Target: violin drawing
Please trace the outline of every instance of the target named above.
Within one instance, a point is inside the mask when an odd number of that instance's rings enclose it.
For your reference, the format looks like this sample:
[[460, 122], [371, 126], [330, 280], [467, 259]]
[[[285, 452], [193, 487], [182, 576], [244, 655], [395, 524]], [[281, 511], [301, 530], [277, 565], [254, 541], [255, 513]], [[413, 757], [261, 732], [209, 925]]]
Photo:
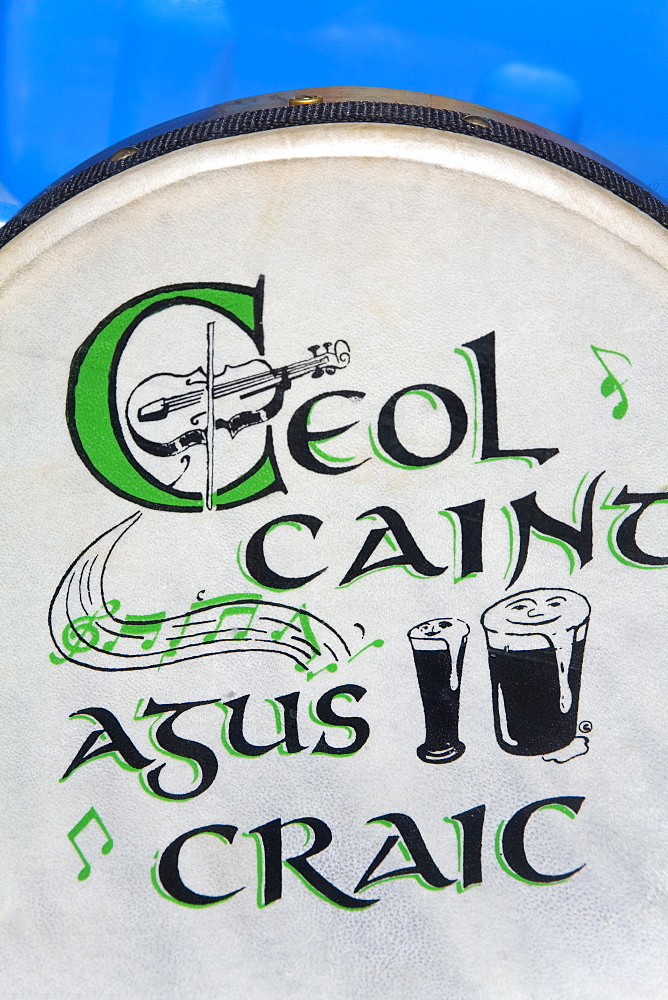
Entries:
[[[224, 431], [230, 440], [246, 429], [268, 421], [281, 410], [285, 392], [294, 380], [310, 375], [313, 379], [332, 374], [350, 364], [350, 348], [344, 340], [309, 347], [310, 356], [282, 367], [273, 368], [265, 359], [257, 357], [239, 365], [226, 365], [216, 373], [214, 363], [214, 321], [207, 325], [207, 364], [186, 374], [160, 373], [152, 375], [139, 383], [129, 396], [125, 413], [129, 432], [136, 446], [148, 455], [163, 458], [181, 456], [200, 445], [206, 447], [208, 457], [212, 451], [215, 432]], [[211, 471], [212, 462], [209, 458], [206, 463]]]
[[[274, 370], [265, 359], [255, 358], [243, 364], [226, 366], [210, 380], [214, 407], [213, 430], [225, 429], [232, 438], [246, 428], [267, 421], [281, 409], [284, 392], [294, 380], [307, 375], [316, 378], [347, 366], [350, 359], [349, 347], [345, 341], [339, 339], [333, 348], [331, 343], [309, 347], [312, 356]], [[208, 408], [208, 373], [199, 368], [185, 375], [162, 373], [151, 376], [138, 385], [128, 399], [126, 414], [132, 436], [137, 445], [150, 454], [166, 457], [176, 455], [193, 446], [205, 443]]]

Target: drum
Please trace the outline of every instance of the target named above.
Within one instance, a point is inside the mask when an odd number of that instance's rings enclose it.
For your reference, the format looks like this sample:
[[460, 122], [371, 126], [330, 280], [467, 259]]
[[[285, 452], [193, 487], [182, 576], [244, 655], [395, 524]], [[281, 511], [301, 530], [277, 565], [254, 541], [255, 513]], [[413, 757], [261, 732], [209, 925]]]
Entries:
[[3, 442], [2, 831], [4, 874], [2, 937], [8, 997], [188, 998], [430, 1000], [658, 1000], [666, 995], [665, 756], [667, 683], [663, 612], [668, 578], [668, 474], [661, 458], [666, 433], [668, 209], [652, 193], [591, 153], [534, 126], [485, 109], [416, 93], [333, 89], [233, 102], [154, 129], [100, 155], [48, 189], [0, 230]]

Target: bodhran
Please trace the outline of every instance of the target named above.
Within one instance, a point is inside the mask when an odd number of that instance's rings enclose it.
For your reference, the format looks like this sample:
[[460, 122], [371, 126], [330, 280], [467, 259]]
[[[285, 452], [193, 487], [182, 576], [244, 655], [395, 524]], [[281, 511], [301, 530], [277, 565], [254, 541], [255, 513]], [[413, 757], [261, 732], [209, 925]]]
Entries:
[[0, 231], [3, 453], [2, 812], [4, 996], [14, 998], [367, 1000], [657, 1000], [666, 996], [665, 769], [668, 684], [664, 616], [668, 563], [668, 470], [661, 456], [666, 434], [668, 211], [655, 196], [586, 150], [508, 116], [423, 94], [325, 89], [311, 95], [283, 94], [220, 106], [138, 136], [85, 164], [35, 200]]

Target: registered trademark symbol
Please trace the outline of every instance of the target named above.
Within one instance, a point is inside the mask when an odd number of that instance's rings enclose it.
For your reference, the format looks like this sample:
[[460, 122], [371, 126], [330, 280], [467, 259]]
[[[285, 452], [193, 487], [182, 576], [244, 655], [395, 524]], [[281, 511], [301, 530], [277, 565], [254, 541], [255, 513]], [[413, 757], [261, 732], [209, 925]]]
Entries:
[[589, 733], [593, 730], [593, 725], [590, 721], [584, 720], [578, 725], [580, 732], [585, 733]]

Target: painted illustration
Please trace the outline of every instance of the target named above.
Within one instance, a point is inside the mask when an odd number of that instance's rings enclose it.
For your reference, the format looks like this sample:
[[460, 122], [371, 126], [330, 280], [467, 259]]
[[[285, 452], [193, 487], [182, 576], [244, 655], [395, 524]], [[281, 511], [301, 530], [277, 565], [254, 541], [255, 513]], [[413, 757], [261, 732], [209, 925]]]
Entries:
[[105, 317], [74, 354], [68, 386], [67, 420], [74, 447], [92, 475], [118, 495], [152, 509], [193, 512], [234, 507], [285, 489], [275, 460], [271, 420], [282, 409], [286, 392], [298, 378], [332, 375], [350, 363], [350, 346], [343, 340], [304, 347], [298, 359], [266, 359], [263, 321], [264, 279], [261, 275], [254, 287], [223, 283], [171, 285], [153, 289], [125, 303]]
[[442, 764], [454, 761], [464, 754], [466, 746], [459, 738], [459, 706], [462, 672], [467, 640], [470, 630], [468, 625], [459, 619], [442, 617], [421, 623], [410, 630], [408, 636], [411, 645], [425, 718], [425, 741], [416, 751], [419, 758], [426, 763]]
[[[631, 367], [633, 362], [627, 355], [617, 351], [601, 348], [591, 344], [591, 349], [599, 362], [605, 370], [606, 375], [601, 383], [600, 390], [602, 396], [606, 398], [618, 393], [619, 397], [612, 410], [613, 419], [622, 420], [628, 410], [628, 398], [624, 388], [627, 380], [620, 381], [613, 371], [610, 366], [610, 358], [621, 358]], [[603, 354], [608, 360], [604, 359]]]
[[[321, 670], [336, 672], [339, 663], [355, 658], [362, 650], [353, 655], [345, 640], [332, 626], [306, 609], [264, 599], [261, 593], [228, 594], [209, 599], [197, 600], [181, 613], [169, 616], [164, 613], [119, 615], [121, 601], [107, 596], [105, 589], [105, 571], [113, 550], [142, 515], [138, 512], [102, 535], [80, 554], [61, 580], [52, 600], [49, 621], [52, 638], [59, 653], [51, 656], [53, 663], [68, 661], [99, 670], [129, 670], [160, 667], [166, 664], [219, 653], [268, 652], [288, 657], [298, 669], [306, 672], [308, 678]], [[375, 640], [364, 648], [382, 646], [382, 640]]]
[[560, 763], [587, 752], [587, 737], [577, 736], [579, 695], [586, 638], [591, 608], [585, 596], [568, 589], [545, 588], [526, 591], [504, 599], [486, 610], [481, 619], [486, 637], [492, 686], [495, 729], [498, 745], [509, 754], [542, 757]]
[[275, 369], [264, 358], [256, 357], [238, 364], [228, 364], [224, 341], [217, 345], [215, 320], [206, 323], [206, 363], [187, 373], [158, 372], [146, 377], [132, 390], [125, 407], [125, 416], [132, 443], [145, 455], [164, 459], [177, 458], [180, 469], [171, 486], [197, 487], [197, 475], [189, 475], [193, 461], [193, 449], [202, 449], [205, 485], [200, 482], [207, 508], [211, 509], [215, 480], [214, 476], [215, 454], [222, 465], [230, 443], [240, 432], [267, 422], [280, 411], [286, 391], [294, 380], [308, 375], [317, 378], [347, 366], [351, 354], [345, 341], [310, 346], [310, 356]]

